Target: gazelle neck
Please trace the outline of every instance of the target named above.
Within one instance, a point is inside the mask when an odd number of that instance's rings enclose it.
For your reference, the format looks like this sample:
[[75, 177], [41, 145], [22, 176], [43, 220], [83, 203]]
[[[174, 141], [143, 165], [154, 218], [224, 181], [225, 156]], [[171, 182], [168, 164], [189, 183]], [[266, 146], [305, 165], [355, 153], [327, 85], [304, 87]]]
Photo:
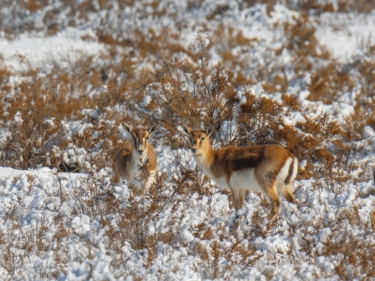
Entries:
[[201, 168], [205, 170], [210, 169], [210, 168], [214, 162], [216, 157], [217, 151], [213, 149], [213, 148], [210, 143], [208, 143], [204, 150], [199, 153], [197, 153], [193, 155], [197, 163]]

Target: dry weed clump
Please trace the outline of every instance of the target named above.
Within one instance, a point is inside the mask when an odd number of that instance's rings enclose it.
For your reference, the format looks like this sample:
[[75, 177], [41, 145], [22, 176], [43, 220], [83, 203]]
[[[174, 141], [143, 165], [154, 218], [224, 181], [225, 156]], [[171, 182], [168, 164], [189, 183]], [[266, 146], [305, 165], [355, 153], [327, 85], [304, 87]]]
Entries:
[[290, 50], [295, 52], [298, 56], [296, 57], [301, 58], [310, 56], [313, 57], [324, 57], [327, 53], [320, 53], [318, 48], [319, 44], [317, 39], [315, 35], [315, 28], [309, 20], [308, 15], [302, 15], [301, 18], [295, 19], [295, 23], [291, 23], [287, 22], [284, 25], [284, 31], [287, 38], [287, 44], [285, 47]]
[[42, 1], [29, 0], [25, 0], [27, 1], [23, 1], [21, 5], [23, 7], [31, 12], [35, 12], [41, 9], [42, 5], [46, 5], [47, 3], [47, 1], [44, 1], [44, 3], [39, 3]]
[[338, 100], [340, 94], [347, 92], [351, 92], [355, 85], [355, 83], [349, 74], [349, 73], [338, 70], [337, 66], [333, 64], [328, 64], [324, 69], [320, 69], [312, 72], [311, 77], [311, 83], [309, 87], [310, 94], [309, 99], [313, 101], [321, 101], [328, 104]]
[[203, 39], [198, 39], [197, 46], [198, 49], [193, 59], [179, 59], [177, 58], [172, 61], [163, 63], [162, 67], [155, 72], [154, 77], [154, 82], [148, 85], [146, 93], [151, 100], [144, 108], [138, 111], [143, 116], [147, 116], [151, 111], [151, 118], [161, 123], [167, 129], [174, 133], [176, 127], [184, 120], [188, 125], [197, 126], [212, 124], [216, 124], [218, 127], [233, 114], [231, 102], [234, 98], [235, 92], [229, 81], [234, 77], [230, 72], [226, 71], [224, 67], [219, 65], [211, 69], [208, 64], [207, 47]]
[[[113, 126], [101, 119], [108, 112], [105, 108], [115, 102], [112, 101], [121, 98], [120, 94], [114, 95], [106, 93], [99, 95], [102, 86], [101, 73], [92, 69], [89, 63], [90, 59], [77, 62], [74, 74], [57, 68], [55, 72], [39, 78], [37, 71], [31, 70], [25, 74], [27, 78], [19, 84], [13, 96], [1, 99], [2, 118], [1, 122], [3, 129], [8, 133], [8, 137], [1, 147], [1, 159], [2, 165], [25, 169], [42, 165], [52, 167], [57, 167], [61, 161], [61, 155], [57, 152], [65, 149], [70, 143], [98, 153], [99, 146], [109, 151], [118, 141], [118, 134], [114, 132]], [[85, 130], [82, 134], [73, 136], [74, 140], [70, 139], [70, 133], [67, 124], [78, 119], [89, 128], [94, 130]], [[99, 169], [108, 164], [106, 163], [97, 165]], [[87, 92], [93, 85], [95, 90]], [[28, 77], [35, 76], [32, 82]], [[79, 77], [87, 77], [87, 81]], [[1, 91], [4, 96], [6, 91]], [[121, 89], [122, 84], [117, 88]]]
[[350, 66], [346, 71], [353, 75], [359, 76], [360, 86], [360, 92], [357, 96], [358, 106], [369, 111], [374, 111], [375, 103], [375, 83], [374, 81], [375, 77], [375, 73], [374, 69], [375, 65], [375, 61], [368, 58], [373, 58], [375, 54], [375, 45], [370, 41], [370, 37], [368, 39], [361, 42], [361, 49], [363, 49], [363, 57], [355, 60], [348, 66]]
[[350, 12], [355, 11], [359, 13], [371, 13], [375, 8], [375, 3], [371, 1], [362, 0], [358, 1], [351, 0], [349, 1], [343, 0], [339, 0], [337, 4], [338, 6], [338, 11], [343, 12]]
[[[223, 65], [228, 69], [230, 69], [236, 74], [245, 78], [241, 72], [241, 70], [249, 68], [248, 61], [243, 59], [243, 58], [251, 47], [255, 46], [258, 42], [258, 38], [249, 38], [245, 36], [241, 30], [237, 30], [231, 26], [228, 26], [220, 23], [214, 31], [214, 35], [209, 38], [212, 43], [210, 44], [210, 48], [214, 49], [217, 54], [221, 56]], [[248, 84], [252, 84], [251, 80], [248, 78]]]
[[[298, 233], [299, 239], [298, 243], [299, 247], [298, 251], [306, 254], [316, 260], [325, 260], [326, 263], [332, 263], [336, 274], [338, 274], [341, 280], [352, 280], [357, 278], [361, 279], [365, 277], [370, 279], [375, 275], [374, 258], [372, 253], [375, 249], [375, 245], [373, 241], [373, 232], [366, 230], [369, 226], [361, 222], [358, 206], [341, 208], [335, 212], [335, 217], [325, 215], [326, 206], [322, 208], [318, 215], [308, 222], [299, 221], [296, 225], [291, 226], [291, 230], [294, 236]], [[332, 272], [327, 273], [323, 270], [317, 277], [323, 278], [332, 276]], [[353, 230], [359, 227], [364, 230], [359, 236]]]
[[[3, 66], [1, 66], [0, 69], [0, 90], [5, 92], [5, 91], [9, 90], [9, 86], [7, 84], [8, 80], [12, 73], [11, 72], [7, 67]], [[2, 62], [2, 58], [0, 54], [0, 62]]]
[[237, 271], [238, 268], [244, 268], [252, 266], [262, 255], [261, 253], [257, 253], [250, 244], [239, 240], [233, 237], [224, 236], [216, 237], [217, 235], [215, 236], [195, 242], [190, 248], [192, 255], [200, 257], [200, 266], [198, 270], [205, 279], [216, 279], [231, 280], [233, 277], [233, 273], [229, 275], [229, 272]]
[[[372, 1], [362, 0], [358, 1], [352, 0], [339, 0], [334, 2], [332, 1], [319, 1], [313, 0], [291, 1], [286, 1], [281, 2], [290, 9], [293, 10], [308, 14], [309, 13], [313, 13], [317, 15], [324, 13], [332, 13], [336, 12], [345, 13], [353, 12], [354, 11], [358, 13], [371, 13], [375, 9], [375, 5]], [[267, 8], [268, 14], [273, 10], [274, 6], [279, 1], [273, 0], [262, 1], [258, 0], [244, 0], [242, 4], [248, 6], [246, 7], [251, 7], [257, 4], [267, 4]]]
[[[22, 279], [28, 277], [32, 278], [33, 275], [38, 275], [38, 273], [25, 273], [24, 269], [20, 269], [20, 263], [26, 266], [29, 262], [28, 257], [35, 256], [44, 257], [51, 249], [50, 230], [51, 226], [50, 223], [42, 219], [38, 222], [32, 221], [34, 222], [25, 221], [23, 216], [25, 209], [20, 208], [16, 205], [5, 213], [7, 218], [4, 222], [9, 226], [9, 228], [1, 230], [0, 251], [0, 264], [1, 266], [9, 276], [1, 276], [4, 278], [9, 278], [17, 276]], [[45, 262], [44, 274], [48, 275], [57, 273], [55, 268], [49, 262]]]
[[340, 235], [334, 239], [334, 243], [328, 240], [326, 247], [326, 256], [339, 256], [343, 259], [335, 266], [336, 273], [344, 280], [352, 280], [356, 278], [363, 278], [365, 272], [366, 278], [373, 278], [375, 275], [375, 262], [374, 255], [372, 254], [375, 249], [375, 244], [371, 243], [363, 243], [362, 239], [359, 238], [351, 234], [346, 235]]

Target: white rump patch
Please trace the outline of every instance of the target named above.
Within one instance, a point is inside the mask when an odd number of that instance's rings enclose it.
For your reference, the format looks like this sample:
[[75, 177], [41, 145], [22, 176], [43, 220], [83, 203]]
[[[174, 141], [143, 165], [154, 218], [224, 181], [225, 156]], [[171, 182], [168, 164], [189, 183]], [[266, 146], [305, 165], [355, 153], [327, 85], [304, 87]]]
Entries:
[[293, 158], [289, 157], [285, 162], [276, 179], [277, 185], [280, 186], [280, 187], [285, 185], [284, 183], [287, 177], [288, 177], [290, 165], [293, 160]]

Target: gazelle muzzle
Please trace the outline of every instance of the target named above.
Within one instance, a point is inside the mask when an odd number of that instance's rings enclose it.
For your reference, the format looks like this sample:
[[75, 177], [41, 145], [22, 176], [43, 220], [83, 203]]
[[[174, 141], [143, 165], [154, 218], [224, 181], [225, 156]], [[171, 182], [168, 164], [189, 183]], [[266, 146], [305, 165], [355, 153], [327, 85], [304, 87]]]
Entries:
[[191, 151], [194, 153], [196, 153], [198, 149], [196, 145], [194, 145], [191, 147]]
[[139, 141], [137, 141], [136, 144], [138, 154], [141, 155], [144, 153], [145, 149], [145, 145], [142, 143], [143, 144], [139, 144]]

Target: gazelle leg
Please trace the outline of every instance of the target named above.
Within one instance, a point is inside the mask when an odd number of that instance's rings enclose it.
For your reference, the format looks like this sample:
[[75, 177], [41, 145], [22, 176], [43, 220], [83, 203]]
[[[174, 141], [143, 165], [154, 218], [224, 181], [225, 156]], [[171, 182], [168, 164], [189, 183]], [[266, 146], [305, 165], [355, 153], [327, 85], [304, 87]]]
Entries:
[[244, 198], [244, 191], [241, 189], [235, 189], [231, 188], [230, 190], [231, 190], [233, 201], [236, 212], [240, 209], [241, 209], [243, 204]]
[[142, 194], [143, 196], [146, 192], [147, 194], [147, 192], [151, 186], [153, 182], [153, 180], [151, 176], [146, 180], [146, 181], [143, 186], [142, 189]]
[[238, 200], [238, 206], [239, 206], [238, 210], [242, 208], [243, 206], [245, 194], [245, 191], [243, 189], [239, 189], [238, 192], [239, 193]]
[[266, 192], [270, 200], [272, 205], [272, 209], [268, 217], [269, 221], [273, 220], [278, 213], [280, 208], [280, 199], [277, 194], [275, 185], [272, 186], [272, 187], [266, 190]]
[[294, 196], [290, 185], [288, 185], [284, 187], [282, 194], [283, 196], [288, 202], [296, 204], [297, 201], [296, 200]]
[[240, 217], [238, 213], [238, 209], [239, 210], [242, 208], [244, 199], [244, 194], [245, 194], [244, 190], [240, 189], [233, 189], [231, 186], [230, 188], [233, 200], [233, 203], [236, 211], [234, 220], [229, 224], [231, 224], [230, 229], [234, 229], [232, 228], [236, 225], [235, 224]]

